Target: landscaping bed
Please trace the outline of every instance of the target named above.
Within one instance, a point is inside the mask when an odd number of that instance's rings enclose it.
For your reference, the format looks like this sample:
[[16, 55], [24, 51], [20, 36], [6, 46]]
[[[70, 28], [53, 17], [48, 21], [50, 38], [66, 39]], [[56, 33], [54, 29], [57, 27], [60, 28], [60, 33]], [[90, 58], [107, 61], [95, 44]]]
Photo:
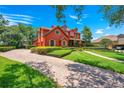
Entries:
[[4, 52], [9, 51], [17, 48], [14, 46], [0, 46], [0, 52]]
[[45, 55], [50, 52], [54, 51], [55, 50], [59, 50], [63, 48], [61, 47], [33, 47], [32, 49], [31, 47], [31, 52], [34, 53]]
[[94, 66], [102, 68], [109, 70], [111, 70], [115, 72], [122, 73], [124, 73], [124, 64], [122, 63], [116, 62], [102, 58], [89, 54], [83, 52], [77, 51], [75, 51], [70, 54], [62, 58], [65, 58], [63, 59], [73, 60], [73, 61], [82, 63]]
[[69, 48], [55, 47], [33, 47], [35, 48], [31, 48], [31, 52], [39, 54], [53, 56], [58, 57], [62, 57], [67, 55], [71, 53], [71, 52], [74, 50]]
[[44, 88], [57, 87], [57, 85], [53, 80], [42, 74], [38, 71], [33, 69], [30, 67], [26, 66], [26, 65], [19, 62], [8, 59], [0, 56], [0, 88], [37, 88], [39, 87]]

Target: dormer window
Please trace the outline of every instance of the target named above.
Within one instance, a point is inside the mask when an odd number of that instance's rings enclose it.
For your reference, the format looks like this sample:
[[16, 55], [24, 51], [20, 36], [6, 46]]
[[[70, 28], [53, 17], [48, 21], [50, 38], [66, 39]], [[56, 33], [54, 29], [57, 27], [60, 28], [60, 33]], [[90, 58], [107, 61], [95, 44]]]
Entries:
[[61, 31], [57, 30], [55, 31], [58, 36], [60, 33], [60, 32]]

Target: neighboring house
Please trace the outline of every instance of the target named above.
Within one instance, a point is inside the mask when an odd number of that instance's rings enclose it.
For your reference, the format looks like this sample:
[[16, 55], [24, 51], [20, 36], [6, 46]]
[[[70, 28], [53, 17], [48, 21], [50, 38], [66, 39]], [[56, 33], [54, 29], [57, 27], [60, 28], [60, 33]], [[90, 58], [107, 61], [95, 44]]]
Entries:
[[114, 48], [119, 49], [123, 49], [124, 51], [124, 34], [121, 34], [117, 36], [118, 38], [117, 42], [114, 46]]
[[120, 35], [115, 36], [117, 35], [111, 35], [105, 36], [101, 38], [97, 39], [91, 42], [94, 44], [100, 44], [101, 40], [105, 38], [106, 39], [108, 39], [112, 41], [112, 43], [108, 44], [107, 48], [110, 49], [114, 49], [112, 48], [119, 49], [123, 49], [124, 47], [124, 34], [120, 34]]
[[40, 28], [38, 32], [37, 33], [37, 38], [33, 41], [33, 45], [38, 46], [61, 46], [65, 47], [66, 45], [66, 47], [70, 46], [68, 47], [80, 46], [81, 41], [80, 38], [80, 33], [76, 31], [78, 30], [76, 28], [74, 29], [69, 29], [65, 26], [60, 26], [62, 27], [58, 26], [52, 26], [52, 28], [45, 28], [47, 27], [43, 28], [45, 27]]
[[92, 41], [92, 43], [97, 43], [95, 44], [99, 43], [98, 44], [100, 43], [102, 39], [108, 39], [112, 41], [113, 42], [117, 42], [118, 38], [116, 35], [109, 35], [107, 36], [103, 36], [105, 37], [99, 38], [97, 39]]

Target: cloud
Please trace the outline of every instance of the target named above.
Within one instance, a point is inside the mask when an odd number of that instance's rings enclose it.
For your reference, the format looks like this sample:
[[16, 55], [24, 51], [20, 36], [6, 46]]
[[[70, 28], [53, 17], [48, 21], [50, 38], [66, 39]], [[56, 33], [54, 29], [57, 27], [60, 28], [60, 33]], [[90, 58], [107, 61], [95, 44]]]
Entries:
[[97, 29], [96, 34], [103, 34], [104, 29]]
[[17, 17], [30, 18], [34, 18], [32, 16], [19, 14], [5, 14], [5, 15], [13, 17]]
[[21, 23], [27, 24], [31, 24], [32, 23], [27, 21], [21, 20], [15, 20], [9, 19], [10, 22]]
[[17, 25], [17, 23], [15, 22], [9, 22], [9, 25], [7, 26]]
[[94, 36], [92, 40], [94, 40], [99, 39], [95, 37]]
[[[74, 19], [78, 19], [79, 18], [75, 15], [69, 15], [70, 18]], [[84, 14], [83, 13], [82, 18], [87, 18], [88, 16], [88, 14]]]
[[8, 14], [2, 13], [2, 15], [3, 15], [5, 19], [9, 21], [9, 26], [12, 25], [17, 25], [19, 23], [28, 24], [32, 24], [34, 17], [28, 15], [16, 14]]
[[88, 16], [88, 14], [84, 14], [83, 13], [82, 18], [87, 18]]
[[83, 24], [81, 22], [77, 22], [77, 24]]
[[108, 26], [105, 28], [107, 30], [111, 28], [112, 27]]
[[111, 35], [109, 34], [105, 34], [105, 36]]
[[78, 19], [78, 17], [74, 15], [69, 15], [70, 18], [74, 19]]

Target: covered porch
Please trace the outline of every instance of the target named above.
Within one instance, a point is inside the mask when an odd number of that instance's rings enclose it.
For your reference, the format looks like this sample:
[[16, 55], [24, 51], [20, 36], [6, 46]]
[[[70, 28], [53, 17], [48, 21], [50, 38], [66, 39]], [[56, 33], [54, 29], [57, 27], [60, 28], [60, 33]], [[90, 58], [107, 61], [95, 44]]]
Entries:
[[70, 47], [80, 47], [81, 45], [81, 40], [69, 40], [68, 45]]

